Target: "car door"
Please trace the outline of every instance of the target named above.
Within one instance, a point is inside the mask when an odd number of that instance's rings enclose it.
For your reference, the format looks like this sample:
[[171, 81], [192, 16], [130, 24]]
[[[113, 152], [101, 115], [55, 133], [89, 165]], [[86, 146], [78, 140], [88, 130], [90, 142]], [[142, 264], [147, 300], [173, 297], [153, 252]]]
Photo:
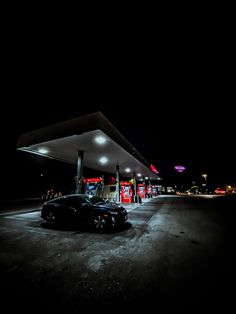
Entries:
[[75, 214], [75, 218], [79, 225], [87, 225], [90, 223], [91, 219], [91, 206], [88, 201], [87, 201], [82, 197], [78, 197], [71, 199], [70, 207], [73, 208]]
[[85, 201], [83, 202], [81, 202], [79, 206], [80, 207], [79, 212], [80, 210], [80, 219], [83, 225], [90, 225], [93, 217], [93, 211], [92, 209], [93, 205]]

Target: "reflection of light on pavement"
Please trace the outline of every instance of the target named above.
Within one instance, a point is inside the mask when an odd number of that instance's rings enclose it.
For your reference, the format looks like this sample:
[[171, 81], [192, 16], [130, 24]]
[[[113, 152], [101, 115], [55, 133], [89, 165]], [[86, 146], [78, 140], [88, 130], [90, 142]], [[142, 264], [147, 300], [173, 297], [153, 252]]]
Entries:
[[210, 199], [219, 197], [219, 195], [196, 195], [199, 197], [206, 198], [210, 198]]
[[25, 213], [13, 215], [5, 216], [4, 218], [19, 220], [28, 221], [35, 222], [33, 221], [38, 221], [38, 220], [40, 217], [40, 213], [38, 212], [32, 212], [28, 213]]
[[128, 203], [123, 203], [123, 208], [124, 206], [126, 210], [129, 211], [130, 211], [145, 204], [145, 203], [150, 202], [150, 201], [155, 199], [156, 198], [151, 198], [149, 199], [144, 199], [143, 198], [142, 203], [134, 203], [126, 204]]

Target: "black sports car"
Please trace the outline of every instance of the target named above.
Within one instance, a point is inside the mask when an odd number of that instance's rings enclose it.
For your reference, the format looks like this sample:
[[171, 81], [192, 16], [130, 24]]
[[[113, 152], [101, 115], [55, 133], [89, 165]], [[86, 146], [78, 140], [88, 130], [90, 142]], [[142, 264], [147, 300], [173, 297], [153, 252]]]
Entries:
[[116, 203], [108, 202], [98, 197], [85, 194], [75, 194], [71, 195], [68, 195], [54, 199], [48, 201], [43, 204], [41, 211], [41, 216], [45, 221], [46, 223], [51, 224], [61, 223], [66, 224], [71, 223], [76, 224], [82, 226], [86, 226], [91, 227], [98, 231], [102, 231], [108, 228], [114, 228], [125, 223], [128, 219], [128, 215], [126, 209], [122, 206]]

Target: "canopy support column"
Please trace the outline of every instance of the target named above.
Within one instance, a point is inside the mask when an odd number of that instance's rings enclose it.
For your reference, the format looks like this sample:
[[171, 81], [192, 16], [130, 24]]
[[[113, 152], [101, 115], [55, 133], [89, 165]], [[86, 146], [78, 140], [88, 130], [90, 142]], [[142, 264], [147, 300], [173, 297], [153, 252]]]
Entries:
[[134, 171], [133, 176], [133, 180], [134, 184], [133, 182], [134, 186], [134, 203], [137, 203], [138, 202], [137, 197], [137, 190], [136, 179], [136, 175]]
[[76, 187], [75, 192], [76, 194], [80, 194], [82, 191], [83, 175], [83, 163], [84, 151], [80, 151], [78, 152], [77, 165], [77, 170], [76, 183]]
[[117, 165], [116, 168], [116, 202], [120, 203], [120, 184], [119, 169], [119, 165]]

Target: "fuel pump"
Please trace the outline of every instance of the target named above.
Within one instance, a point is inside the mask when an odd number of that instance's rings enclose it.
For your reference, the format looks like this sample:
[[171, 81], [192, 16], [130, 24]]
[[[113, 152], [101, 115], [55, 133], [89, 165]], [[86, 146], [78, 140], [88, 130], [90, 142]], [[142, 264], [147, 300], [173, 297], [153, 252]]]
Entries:
[[121, 202], [127, 203], [131, 203], [132, 201], [133, 195], [133, 191], [131, 185], [131, 183], [130, 182], [122, 181], [120, 182], [121, 190]]
[[145, 199], [146, 195], [146, 189], [145, 184], [141, 184], [141, 183], [137, 185], [138, 187], [138, 192], [137, 190], [138, 195], [141, 199]]
[[100, 196], [102, 195], [103, 185], [103, 179], [100, 177], [96, 178], [85, 178], [83, 179], [84, 187], [84, 193], [87, 194], [96, 196]]
[[147, 196], [148, 198], [152, 198], [153, 196], [153, 190], [151, 185], [147, 186]]

